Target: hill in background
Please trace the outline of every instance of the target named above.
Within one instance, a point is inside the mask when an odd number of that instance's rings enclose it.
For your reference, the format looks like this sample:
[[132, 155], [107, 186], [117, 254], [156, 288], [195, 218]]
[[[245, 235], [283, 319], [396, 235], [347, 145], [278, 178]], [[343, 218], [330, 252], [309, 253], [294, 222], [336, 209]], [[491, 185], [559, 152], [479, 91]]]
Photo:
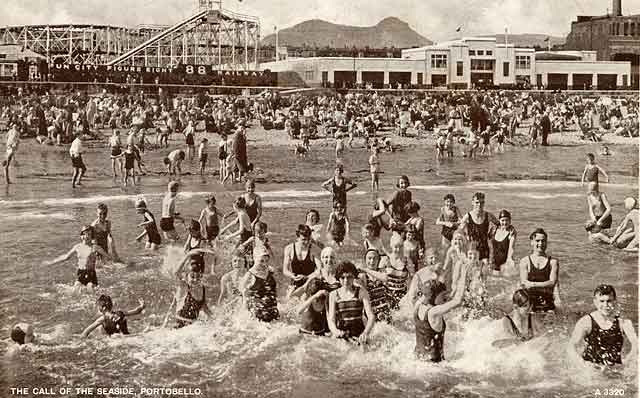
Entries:
[[[279, 31], [279, 46], [301, 47], [305, 46], [322, 48], [326, 47], [337, 48], [353, 47], [362, 48], [366, 47], [375, 48], [393, 47], [398, 48], [407, 48], [428, 45], [433, 42], [416, 32], [405, 22], [393, 16], [380, 21], [376, 26], [363, 27], [334, 24], [323, 20], [310, 20]], [[261, 45], [266, 46], [275, 46], [275, 33], [267, 36], [262, 40]]]

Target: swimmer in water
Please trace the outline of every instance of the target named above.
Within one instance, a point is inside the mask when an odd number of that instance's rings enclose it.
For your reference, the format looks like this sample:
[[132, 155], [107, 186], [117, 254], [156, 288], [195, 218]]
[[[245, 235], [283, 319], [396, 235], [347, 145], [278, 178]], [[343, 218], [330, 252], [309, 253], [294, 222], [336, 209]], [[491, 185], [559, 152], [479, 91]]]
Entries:
[[212, 195], [206, 199], [206, 207], [203, 208], [200, 215], [199, 221], [203, 229], [202, 235], [206, 240], [210, 246], [213, 246], [215, 239], [218, 237], [220, 229], [219, 224], [219, 216], [218, 211], [216, 207], [216, 197]]
[[[637, 336], [631, 320], [620, 317], [617, 307], [616, 292], [612, 285], [599, 285], [594, 291], [593, 303], [596, 310], [578, 320], [572, 334], [569, 346], [575, 356], [587, 362], [604, 367], [619, 365], [623, 364], [622, 352], [625, 335], [631, 345], [631, 350], [624, 362], [632, 362], [632, 358], [637, 358]], [[581, 351], [582, 343], [586, 343]]]
[[144, 236], [147, 236], [148, 240], [146, 244], [146, 249], [157, 250], [161, 243], [161, 239], [154, 216], [147, 208], [146, 202], [142, 199], [138, 199], [136, 202], [135, 207], [138, 214], [142, 214], [144, 217], [144, 221], [137, 226], [139, 227], [143, 227], [144, 231], [134, 239], [139, 242]]
[[67, 253], [56, 258], [50, 261], [45, 261], [42, 265], [49, 266], [54, 265], [69, 260], [75, 254], [77, 257], [77, 279], [74, 285], [75, 289], [81, 286], [86, 286], [91, 289], [98, 285], [96, 270], [95, 269], [98, 256], [113, 261], [113, 258], [98, 245], [94, 243], [94, 228], [90, 226], [85, 226], [81, 229], [80, 236], [81, 242], [73, 246]]
[[168, 184], [167, 192], [164, 197], [162, 203], [162, 217], [160, 221], [160, 227], [163, 232], [166, 239], [174, 242], [180, 239], [175, 229], [174, 222], [176, 219], [184, 222], [184, 220], [179, 213], [175, 211], [175, 204], [179, 188], [179, 182], [173, 181]]
[[244, 252], [240, 249], [236, 249], [233, 253], [231, 261], [232, 266], [232, 270], [224, 274], [220, 280], [220, 293], [217, 304], [219, 306], [227, 302], [233, 302], [242, 297], [240, 291], [240, 284], [247, 272], [246, 263]]
[[[202, 279], [204, 272], [204, 268], [197, 262], [192, 262], [192, 255], [199, 251], [211, 252], [204, 249], [195, 249], [190, 252], [184, 257], [175, 273], [176, 281], [176, 292], [171, 307], [177, 303], [175, 316], [177, 324], [175, 328], [181, 328], [195, 322], [198, 318], [200, 311], [204, 312], [210, 319], [212, 315], [206, 300], [206, 291], [205, 287], [202, 283]], [[189, 263], [187, 270], [184, 270], [187, 263]]]
[[30, 324], [26, 323], [18, 323], [12, 327], [10, 335], [12, 341], [20, 345], [35, 343], [36, 339], [33, 328]]
[[604, 231], [608, 230], [611, 227], [612, 223], [611, 207], [605, 193], [599, 191], [597, 182], [591, 181], [588, 186], [589, 190], [587, 197], [587, 201], [589, 212], [589, 220], [585, 226], [585, 228], [588, 232], [590, 241], [593, 242], [601, 241], [609, 244], [610, 239]]
[[93, 221], [91, 225], [94, 229], [95, 243], [99, 245], [105, 252], [111, 252], [115, 262], [119, 262], [121, 261], [117, 253], [115, 242], [112, 233], [112, 226], [111, 221], [107, 219], [108, 215], [108, 208], [106, 204], [100, 203], [97, 207], [97, 218]]
[[519, 289], [514, 292], [512, 299], [513, 304], [511, 313], [505, 315], [500, 321], [504, 334], [508, 337], [494, 341], [492, 345], [500, 348], [513, 345], [522, 342], [527, 341], [533, 338], [535, 334], [534, 322], [535, 318], [531, 316], [532, 304], [525, 289]]
[[595, 155], [591, 153], [587, 153], [587, 162], [584, 169], [581, 180], [581, 184], [584, 185], [585, 181], [588, 182], [595, 182], [597, 185], [599, 182], [599, 174], [602, 173], [605, 178], [607, 183], [611, 182], [610, 181], [609, 177], [603, 168], [596, 164]]
[[101, 315], [81, 333], [81, 338], [87, 338], [91, 332], [100, 326], [102, 326], [104, 333], [109, 336], [119, 333], [125, 335], [129, 334], [126, 317], [140, 314], [145, 309], [145, 304], [143, 300], [138, 300], [140, 305], [134, 309], [129, 311], [114, 311], [111, 297], [107, 295], [101, 295], [97, 300], [97, 306]]
[[618, 227], [615, 233], [608, 243], [626, 251], [637, 252], [640, 233], [640, 215], [638, 209], [638, 203], [636, 199], [632, 197], [627, 197], [624, 201], [625, 208], [628, 212]]
[[326, 310], [328, 306], [327, 300], [329, 295], [328, 291], [324, 289], [324, 284], [322, 280], [315, 278], [309, 280], [306, 286], [305, 297], [307, 298], [297, 307], [297, 312], [300, 318], [300, 324], [299, 333], [317, 336], [325, 336], [329, 331], [329, 327], [327, 321]]

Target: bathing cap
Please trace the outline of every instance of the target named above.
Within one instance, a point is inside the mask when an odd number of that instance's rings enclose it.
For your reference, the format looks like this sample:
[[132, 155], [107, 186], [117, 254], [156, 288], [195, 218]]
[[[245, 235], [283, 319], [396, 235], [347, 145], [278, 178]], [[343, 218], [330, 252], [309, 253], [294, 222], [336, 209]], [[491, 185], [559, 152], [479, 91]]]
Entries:
[[627, 197], [626, 199], [625, 197], [624, 204], [625, 208], [633, 208], [635, 207], [637, 202], [635, 198], [631, 197]]

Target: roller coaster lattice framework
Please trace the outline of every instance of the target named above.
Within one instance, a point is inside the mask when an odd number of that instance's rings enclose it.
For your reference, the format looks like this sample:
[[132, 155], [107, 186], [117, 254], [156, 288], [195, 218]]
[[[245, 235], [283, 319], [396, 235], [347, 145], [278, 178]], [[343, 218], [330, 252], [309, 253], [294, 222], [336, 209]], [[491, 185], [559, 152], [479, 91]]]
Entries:
[[50, 63], [83, 64], [132, 65], [154, 67], [174, 67], [180, 64], [213, 65], [215, 69], [234, 70], [247, 70], [258, 69], [260, 61], [269, 57], [267, 53], [260, 50], [260, 23], [257, 17], [236, 13], [221, 8], [201, 7], [198, 12], [173, 25], [140, 25], [135, 28], [130, 28], [107, 25], [72, 24], [58, 25], [29, 25], [0, 27], [0, 44], [13, 44], [22, 46], [45, 56]]

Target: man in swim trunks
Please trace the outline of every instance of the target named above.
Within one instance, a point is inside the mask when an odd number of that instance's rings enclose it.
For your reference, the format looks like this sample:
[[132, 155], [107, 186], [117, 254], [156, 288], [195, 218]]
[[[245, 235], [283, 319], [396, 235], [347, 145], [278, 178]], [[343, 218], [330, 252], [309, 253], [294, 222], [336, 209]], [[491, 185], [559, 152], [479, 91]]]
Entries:
[[[594, 364], [608, 367], [622, 364], [622, 349], [625, 335], [631, 344], [630, 357], [637, 355], [637, 336], [631, 320], [620, 317], [616, 307], [616, 293], [614, 287], [610, 285], [599, 285], [594, 291], [593, 303], [596, 310], [578, 320], [570, 340], [570, 348], [576, 356]], [[580, 347], [584, 340], [586, 344], [580, 354]], [[625, 360], [625, 362], [634, 362]]]

